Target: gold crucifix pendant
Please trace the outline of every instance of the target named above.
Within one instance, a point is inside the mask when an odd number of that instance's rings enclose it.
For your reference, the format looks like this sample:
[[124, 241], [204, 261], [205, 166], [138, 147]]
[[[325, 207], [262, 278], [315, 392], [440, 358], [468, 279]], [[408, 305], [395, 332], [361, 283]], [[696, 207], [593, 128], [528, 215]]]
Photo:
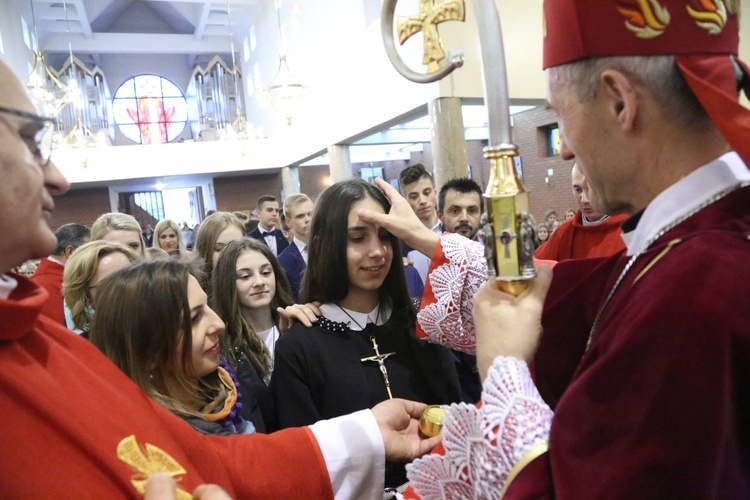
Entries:
[[361, 362], [374, 362], [378, 363], [379, 367], [385, 383], [389, 399], [393, 399], [388, 376], [387, 370], [384, 364], [384, 360], [391, 356], [397, 354], [394, 352], [383, 354], [379, 353], [378, 345], [374, 336], [370, 335], [370, 341], [372, 342], [374, 351], [376, 355], [371, 357], [361, 358]]

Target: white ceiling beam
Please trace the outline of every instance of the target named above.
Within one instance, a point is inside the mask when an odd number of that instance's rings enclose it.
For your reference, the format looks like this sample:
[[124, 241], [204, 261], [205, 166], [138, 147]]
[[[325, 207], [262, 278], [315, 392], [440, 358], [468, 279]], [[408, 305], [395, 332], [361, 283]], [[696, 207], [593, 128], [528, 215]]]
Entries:
[[[192, 34], [144, 34], [122, 33], [94, 33], [91, 39], [86, 40], [76, 39], [70, 40], [74, 52], [109, 54], [213, 54], [226, 52], [228, 44], [225, 37], [215, 39], [211, 37], [198, 42]], [[68, 52], [68, 37], [62, 34], [57, 34], [50, 37], [45, 44], [45, 51], [54, 52]]]
[[[235, 5], [240, 6], [253, 5], [251, 6], [260, 5], [260, 0], [230, 0], [230, 4], [233, 8]], [[207, 2], [207, 0], [144, 0], [151, 2], [159, 2], [182, 3], [198, 3], [202, 4]], [[222, 2], [216, 5], [226, 5], [226, 2]]]
[[203, 6], [199, 21], [197, 23], [194, 35], [196, 41], [201, 41], [204, 35], [204, 31], [208, 20], [211, 9], [211, 2], [209, 1], [202, 5]]
[[82, 0], [73, 0], [73, 5], [75, 6], [75, 10], [78, 16], [79, 21], [82, 27], [82, 31], [84, 36], [87, 40], [91, 40], [93, 38], [93, 34], [90, 22], [86, 12], [86, 8], [83, 4]]

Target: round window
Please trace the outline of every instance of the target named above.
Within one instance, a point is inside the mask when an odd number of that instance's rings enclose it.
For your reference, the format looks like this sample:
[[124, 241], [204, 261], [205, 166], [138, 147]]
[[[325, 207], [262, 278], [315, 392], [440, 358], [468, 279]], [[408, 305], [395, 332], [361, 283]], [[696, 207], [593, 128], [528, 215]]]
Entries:
[[185, 98], [181, 90], [172, 82], [157, 75], [141, 75], [130, 78], [122, 83], [115, 92], [113, 100], [113, 111], [115, 120], [121, 132], [127, 137], [137, 143], [146, 144], [156, 144], [170, 142], [181, 134], [186, 124], [187, 118], [187, 106]]

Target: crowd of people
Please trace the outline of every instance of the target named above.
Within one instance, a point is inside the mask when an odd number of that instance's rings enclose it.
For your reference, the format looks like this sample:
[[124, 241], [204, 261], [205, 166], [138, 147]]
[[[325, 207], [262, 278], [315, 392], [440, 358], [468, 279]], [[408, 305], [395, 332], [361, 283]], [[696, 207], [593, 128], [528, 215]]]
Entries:
[[[0, 473], [0, 496], [18, 498], [50, 496], [180, 498], [190, 497], [373, 498], [396, 494], [411, 498], [743, 498], [750, 496], [750, 328], [746, 316], [750, 227], [749, 112], [736, 102], [738, 88], [750, 93], [750, 70], [736, 58], [739, 2], [722, 2], [723, 24], [710, 30], [677, 0], [662, 0], [673, 13], [657, 44], [643, 41], [637, 15], [625, 22], [588, 2], [545, 2], [545, 60], [550, 105], [560, 120], [562, 158], [572, 161], [573, 196], [579, 208], [537, 250], [537, 259], [558, 261], [553, 270], [543, 264], [519, 297], [501, 292], [489, 276], [481, 236], [482, 192], [471, 179], [454, 179], [437, 188], [423, 165], [412, 165], [400, 174], [401, 193], [385, 181], [346, 180], [328, 187], [315, 202], [301, 195], [283, 201], [289, 239], [279, 230], [281, 207], [275, 196], [264, 196], [257, 202], [258, 227], [248, 228], [235, 213], [215, 212], [202, 221], [190, 255], [178, 224], [159, 220], [151, 236], [161, 252], [149, 252], [139, 223], [127, 214], [105, 213], [88, 228], [72, 222], [52, 232], [47, 223], [56, 197], [70, 188], [49, 155], [50, 119], [37, 114], [20, 81], [0, 61], [0, 206], [4, 207], [0, 304], [0, 447], [9, 457]], [[428, 404], [444, 405], [443, 438], [419, 435], [417, 419]], [[42, 259], [32, 280], [11, 271], [30, 259]], [[418, 307], [408, 274], [423, 286]]]

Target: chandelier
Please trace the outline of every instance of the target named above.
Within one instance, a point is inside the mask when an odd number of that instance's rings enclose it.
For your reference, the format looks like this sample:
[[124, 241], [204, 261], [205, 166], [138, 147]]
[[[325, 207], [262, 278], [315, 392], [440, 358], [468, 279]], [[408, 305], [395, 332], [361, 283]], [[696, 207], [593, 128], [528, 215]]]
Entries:
[[307, 88], [291, 71], [287, 63], [285, 47], [283, 43], [280, 16], [280, 0], [275, 0], [275, 7], [277, 22], [280, 54], [279, 57], [279, 65], [276, 74], [269, 85], [265, 90], [265, 92], [271, 101], [280, 108], [286, 119], [288, 125], [292, 125], [293, 121], [293, 113], [299, 100], [305, 96], [307, 92]]
[[71, 89], [60, 81], [47, 65], [39, 46], [39, 40], [35, 16], [33, 1], [30, 0], [32, 23], [36, 45], [34, 49], [35, 59], [33, 67], [25, 82], [26, 86], [37, 109], [43, 116], [56, 117], [62, 108], [68, 104], [73, 98]]

